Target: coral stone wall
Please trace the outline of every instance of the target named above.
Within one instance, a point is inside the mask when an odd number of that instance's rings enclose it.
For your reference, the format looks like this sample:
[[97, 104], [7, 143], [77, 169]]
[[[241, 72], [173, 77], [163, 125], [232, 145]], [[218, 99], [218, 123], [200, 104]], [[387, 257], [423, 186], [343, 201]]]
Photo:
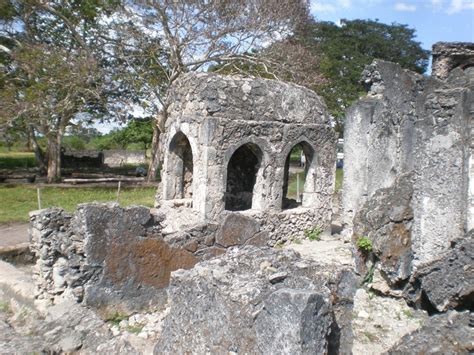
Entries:
[[[162, 200], [170, 200], [183, 195], [179, 190], [184, 180], [184, 173], [176, 159], [175, 140], [183, 134], [189, 143], [193, 161], [191, 207], [198, 212], [202, 219], [219, 223], [226, 216], [228, 211], [245, 210], [260, 220], [269, 220], [268, 215], [278, 215], [282, 209], [288, 155], [296, 145], [303, 144], [309, 155], [305, 185], [302, 195], [302, 206], [307, 216], [313, 216], [313, 221], [300, 223], [299, 230], [303, 230], [307, 224], [328, 225], [331, 217], [330, 208], [335, 182], [336, 138], [325, 104], [314, 92], [298, 86], [271, 80], [256, 79], [200, 73], [186, 75], [171, 88], [166, 133], [163, 137], [164, 157]], [[300, 212], [285, 210], [282, 216], [295, 212], [295, 219], [299, 219]], [[252, 175], [251, 179], [246, 179], [247, 175]], [[270, 225], [266, 229], [276, 229]]]
[[[469, 185], [473, 178], [469, 172], [469, 163], [471, 155], [471, 113], [472, 92], [469, 72], [457, 68], [444, 80], [429, 78], [401, 69], [398, 65], [381, 61], [376, 61], [365, 70], [363, 79], [369, 89], [368, 95], [348, 110], [345, 129], [343, 198], [344, 220], [348, 233], [362, 233], [352, 229], [355, 223], [359, 231], [370, 231], [373, 225], [385, 228], [393, 222], [405, 224], [398, 234], [392, 227], [388, 243], [394, 243], [392, 251], [406, 249], [408, 245], [401, 245], [403, 240], [411, 241], [411, 249], [404, 254], [402, 270], [394, 270], [390, 273], [407, 276], [411, 257], [414, 267], [430, 261], [449, 248], [452, 241], [462, 237], [471, 224]], [[388, 189], [400, 189], [397, 179], [406, 174], [413, 174], [408, 185], [413, 191], [407, 201], [393, 205], [401, 210], [413, 209], [413, 218], [391, 221], [389, 215], [377, 215], [377, 202], [387, 204], [392, 202], [382, 197], [390, 193]], [[388, 237], [383, 230], [373, 233], [374, 243], [377, 236]], [[393, 206], [387, 205], [379, 209], [390, 211]], [[355, 241], [363, 235], [352, 235]], [[390, 256], [390, 251], [386, 249], [385, 254]], [[403, 191], [408, 191], [408, 187], [403, 187]]]

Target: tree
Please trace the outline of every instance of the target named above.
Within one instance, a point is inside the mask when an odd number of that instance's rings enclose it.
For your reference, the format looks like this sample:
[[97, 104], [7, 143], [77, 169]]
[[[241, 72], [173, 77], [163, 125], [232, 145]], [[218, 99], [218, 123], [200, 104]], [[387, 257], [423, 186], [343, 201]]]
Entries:
[[148, 149], [152, 141], [153, 137], [153, 124], [152, 119], [146, 119], [142, 120], [134, 119], [128, 123], [127, 127], [123, 130], [124, 132], [124, 137], [127, 143], [127, 144], [136, 143], [140, 143], [143, 145], [143, 149], [146, 150]]
[[62, 139], [66, 128], [77, 113], [91, 110], [94, 105], [101, 101], [100, 90], [100, 78], [94, 62], [90, 57], [77, 53], [70, 52], [45, 45], [25, 45], [12, 51], [12, 55], [16, 68], [11, 78], [3, 88], [2, 108], [0, 116], [4, 116], [3, 120], [26, 120], [29, 126], [47, 138], [47, 173], [48, 183], [60, 178], [60, 151]]
[[[1, 67], [0, 86], [1, 92], [0, 123], [5, 124], [14, 121], [22, 121], [29, 130], [34, 141], [35, 133], [39, 132], [47, 138], [46, 158], [48, 183], [57, 180], [60, 176], [60, 151], [63, 136], [66, 128], [79, 112], [97, 114], [104, 109], [103, 80], [98, 63], [92, 52], [95, 35], [95, 24], [99, 14], [116, 2], [101, 0], [44, 1], [40, 0], [16, 1], [2, 0], [0, 4], [0, 59]], [[42, 163], [44, 155], [37, 144], [35, 144], [36, 157]]]
[[113, 48], [110, 52], [112, 60], [122, 65], [120, 84], [124, 93], [129, 93], [138, 102], [146, 103], [150, 114], [156, 117], [153, 127], [152, 158], [147, 179], [153, 180], [156, 174], [160, 157], [158, 148], [160, 135], [166, 128], [168, 102], [166, 95], [168, 89], [177, 79], [187, 72], [205, 70], [212, 64], [221, 64], [222, 69], [237, 61], [244, 61], [250, 63], [259, 63], [265, 68], [268, 64], [260, 57], [248, 54], [251, 50], [291, 34], [296, 25], [307, 18], [309, 5], [307, 0], [291, 0], [282, 2], [278, 0], [234, 0], [212, 1], [187, 1], [159, 0], [122, 7], [120, 16], [115, 16], [110, 25], [110, 32], [107, 37]]
[[419, 42], [415, 42], [415, 30], [409, 28], [405, 25], [397, 24], [386, 25], [375, 21], [366, 20], [342, 21], [340, 26], [330, 22], [318, 22], [310, 18], [306, 22], [302, 23], [297, 27], [294, 34], [263, 49], [263, 56], [270, 59], [272, 65], [264, 69], [261, 65], [236, 61], [232, 65], [212, 67], [211, 70], [219, 70], [227, 74], [248, 74], [256, 76], [265, 76], [265, 69], [275, 73], [281, 79], [307, 87], [315, 91], [324, 98], [329, 110], [336, 120], [336, 129], [342, 133], [345, 109], [365, 92], [360, 80], [362, 72], [365, 66], [377, 58], [398, 63], [404, 68], [422, 73], [426, 70], [428, 63], [429, 51], [423, 50]]
[[420, 43], [415, 40], [415, 30], [410, 28], [406, 25], [394, 23], [390, 25], [370, 20], [341, 20], [340, 26], [330, 22], [309, 22], [295, 37], [315, 54], [321, 58], [319, 71], [328, 81], [311, 86], [315, 91], [325, 98], [328, 107], [337, 120], [340, 130], [346, 108], [363, 93], [364, 89], [360, 80], [363, 69], [375, 59], [381, 59], [398, 63], [404, 68], [423, 73], [427, 68], [429, 56], [429, 51], [422, 49]]

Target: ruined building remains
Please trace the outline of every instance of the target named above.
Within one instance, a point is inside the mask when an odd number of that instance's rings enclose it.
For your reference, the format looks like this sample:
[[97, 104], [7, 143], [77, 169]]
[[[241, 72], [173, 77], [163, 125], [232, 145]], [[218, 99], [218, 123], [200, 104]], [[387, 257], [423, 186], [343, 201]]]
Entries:
[[350, 108], [346, 119], [344, 152], [345, 156], [343, 192], [344, 223], [347, 231], [355, 241], [364, 236], [372, 240], [375, 254], [380, 260], [384, 277], [394, 286], [409, 277], [414, 270], [438, 257], [472, 229], [474, 224], [474, 179], [472, 134], [474, 71], [474, 45], [470, 43], [437, 43], [433, 50], [433, 77], [427, 77], [402, 69], [398, 64], [376, 61], [364, 70], [363, 79], [369, 94]]
[[[474, 277], [474, 161], [472, 132], [474, 73], [472, 44], [440, 43], [434, 46], [433, 77], [429, 78], [403, 69], [398, 64], [376, 61], [362, 73], [368, 94], [348, 110], [344, 135], [343, 223], [346, 233], [352, 237], [356, 267], [337, 258], [323, 259], [321, 250], [317, 260], [307, 260], [293, 250], [268, 248], [303, 236], [306, 231], [330, 227], [335, 179], [336, 139], [325, 105], [315, 93], [299, 86], [263, 79], [248, 79], [204, 73], [184, 75], [169, 91], [168, 120], [162, 142], [165, 154], [161, 186], [154, 210], [141, 206], [123, 208], [116, 204], [82, 204], [73, 215], [54, 208], [30, 213], [31, 248], [36, 257], [33, 275], [36, 303], [47, 306], [65, 301], [81, 303], [108, 320], [120, 314], [166, 310], [153, 353], [289, 353], [293, 354], [352, 353], [354, 323], [362, 318], [373, 321], [353, 308], [357, 287], [363, 283], [380, 293], [402, 298], [429, 312], [444, 312], [451, 309], [472, 309]], [[302, 196], [289, 195], [290, 178], [300, 156], [305, 158]], [[450, 327], [454, 319], [462, 319], [462, 329], [468, 329], [469, 317], [466, 313], [460, 317], [448, 315]], [[336, 241], [334, 236], [325, 236], [317, 246], [323, 248]], [[450, 339], [451, 346], [472, 349], [472, 344]], [[423, 336], [429, 350], [438, 336]], [[404, 338], [400, 348], [417, 347]], [[349, 246], [338, 238], [338, 250]], [[358, 244], [363, 237], [365, 249]]]
[[[128, 312], [163, 306], [166, 302], [166, 292], [172, 271], [192, 268], [196, 263], [225, 253], [228, 248], [239, 245], [272, 246], [282, 240], [302, 236], [305, 229], [318, 226], [321, 230], [329, 226], [331, 219], [331, 200], [334, 188], [335, 158], [335, 136], [324, 104], [316, 94], [304, 88], [270, 80], [224, 77], [212, 74], [189, 74], [177, 82], [170, 93], [172, 99], [168, 114], [167, 132], [164, 136], [165, 156], [158, 208], [150, 210], [144, 207], [121, 208], [117, 205], [82, 204], [74, 215], [55, 209], [43, 211], [31, 215], [31, 236], [34, 250], [38, 257], [35, 269], [35, 279], [38, 290], [37, 298], [46, 305], [71, 298], [105, 313]], [[285, 198], [288, 183], [290, 150], [296, 145], [301, 146], [306, 158], [306, 178], [300, 206]]]
[[[232, 213], [239, 211], [248, 216], [262, 220], [262, 225], [267, 225], [269, 220], [277, 218], [279, 224], [287, 218], [299, 219], [296, 227], [301, 231], [316, 224], [322, 228], [329, 226], [331, 215], [331, 200], [334, 189], [335, 157], [335, 137], [324, 102], [313, 92], [301, 87], [271, 80], [242, 78], [201, 73], [187, 75], [174, 86], [170, 93], [171, 101], [164, 140], [164, 168], [162, 174], [162, 192], [160, 204], [192, 206], [202, 220], [219, 222]], [[290, 152], [297, 145], [301, 146], [306, 158], [306, 179], [302, 193], [302, 204], [298, 206], [284, 198], [288, 188]], [[271, 224], [270, 231], [279, 226]]]

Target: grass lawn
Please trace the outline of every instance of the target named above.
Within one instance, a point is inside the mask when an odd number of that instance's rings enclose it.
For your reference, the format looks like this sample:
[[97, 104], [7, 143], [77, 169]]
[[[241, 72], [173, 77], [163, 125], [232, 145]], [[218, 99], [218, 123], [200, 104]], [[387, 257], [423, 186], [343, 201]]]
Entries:
[[37, 166], [35, 160], [34, 153], [30, 152], [15, 152], [0, 152], [0, 169], [4, 169], [27, 168], [33, 168]]
[[[75, 210], [78, 204], [88, 202], [97, 201], [101, 202], [110, 201], [115, 201], [117, 189], [108, 187], [80, 188], [44, 187], [42, 190], [42, 207], [60, 207], [71, 212]], [[0, 186], [0, 223], [17, 222], [24, 222], [28, 221], [28, 212], [38, 208], [37, 201], [37, 192], [35, 187], [25, 186]], [[134, 188], [122, 187], [119, 201], [122, 206], [135, 205], [144, 205], [149, 207], [153, 206], [156, 189], [155, 187], [138, 187]]]
[[[296, 198], [297, 190], [297, 177], [296, 173], [294, 173], [289, 175], [289, 181], [287, 197], [295, 199]], [[343, 170], [342, 168], [338, 168], [337, 170], [336, 168], [336, 173], [335, 192], [337, 193], [342, 189]], [[299, 187], [300, 191], [300, 195], [302, 192], [304, 187], [305, 177], [304, 173], [299, 173], [300, 179], [300, 183]]]
[[342, 187], [343, 177], [343, 169], [341, 168], [337, 168], [336, 170], [336, 174], [335, 191], [336, 193], [340, 191]]

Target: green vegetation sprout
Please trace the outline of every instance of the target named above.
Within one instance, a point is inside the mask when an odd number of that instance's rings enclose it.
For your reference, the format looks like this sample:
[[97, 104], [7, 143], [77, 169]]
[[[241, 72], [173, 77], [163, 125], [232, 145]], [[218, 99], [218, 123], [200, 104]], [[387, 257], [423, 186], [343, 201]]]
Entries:
[[304, 235], [311, 241], [318, 241], [322, 238], [320, 236], [322, 232], [321, 228], [319, 226], [315, 226], [311, 228], [309, 228], [304, 230]]
[[373, 247], [372, 242], [368, 237], [364, 236], [357, 240], [357, 245], [358, 249], [364, 252], [369, 253], [373, 250]]

